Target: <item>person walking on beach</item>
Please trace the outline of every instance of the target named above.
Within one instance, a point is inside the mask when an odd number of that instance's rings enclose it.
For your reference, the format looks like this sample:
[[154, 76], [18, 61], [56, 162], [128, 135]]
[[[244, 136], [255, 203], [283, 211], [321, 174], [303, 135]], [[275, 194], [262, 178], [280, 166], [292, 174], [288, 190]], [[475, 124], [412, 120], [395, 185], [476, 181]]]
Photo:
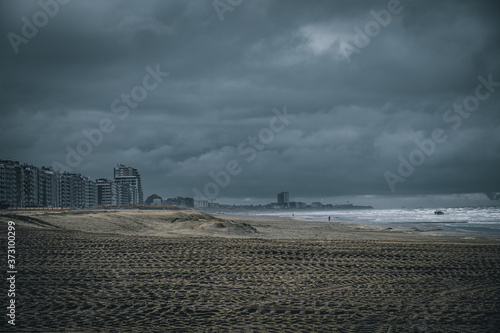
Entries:
[[329, 215], [328, 220], [329, 222], [331, 218], [331, 217]]

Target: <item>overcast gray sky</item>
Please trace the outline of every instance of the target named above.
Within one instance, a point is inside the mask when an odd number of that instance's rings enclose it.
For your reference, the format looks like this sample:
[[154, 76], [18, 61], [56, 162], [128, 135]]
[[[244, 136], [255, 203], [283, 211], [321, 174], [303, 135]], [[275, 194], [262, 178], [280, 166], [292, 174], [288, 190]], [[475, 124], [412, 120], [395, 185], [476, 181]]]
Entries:
[[[464, 203], [486, 204], [490, 201], [482, 193], [500, 191], [500, 52], [500, 5], [495, 1], [426, 0], [357, 1], [241, 0], [93, 1], [73, 0], [66, 4], [44, 0], [46, 15], [38, 1], [1, 1], [0, 94], [0, 158], [17, 160], [41, 166], [56, 163], [93, 178], [112, 177], [112, 168], [120, 162], [140, 169], [146, 198], [154, 192], [164, 197], [194, 196], [193, 187], [205, 194], [215, 194], [214, 181], [208, 173], [225, 170], [229, 161], [239, 162], [239, 173], [231, 176], [227, 186], [217, 185], [219, 201], [256, 203], [276, 200], [276, 193], [287, 189], [291, 199], [369, 202], [410, 202], [416, 197], [426, 204], [439, 197], [442, 203], [465, 199]], [[68, 148], [84, 152], [90, 146], [91, 152], [70, 166], [66, 160]], [[88, 142], [82, 131], [93, 133], [101, 126], [109, 132], [93, 136], [95, 144]], [[292, 116], [283, 122], [272, 118], [285, 109]], [[454, 111], [454, 104], [466, 102], [472, 111]], [[435, 129], [440, 129], [438, 142], [428, 143]], [[411, 168], [400, 167], [401, 158], [414, 164]], [[250, 137], [258, 140], [253, 149]], [[415, 140], [425, 143], [420, 149]]]

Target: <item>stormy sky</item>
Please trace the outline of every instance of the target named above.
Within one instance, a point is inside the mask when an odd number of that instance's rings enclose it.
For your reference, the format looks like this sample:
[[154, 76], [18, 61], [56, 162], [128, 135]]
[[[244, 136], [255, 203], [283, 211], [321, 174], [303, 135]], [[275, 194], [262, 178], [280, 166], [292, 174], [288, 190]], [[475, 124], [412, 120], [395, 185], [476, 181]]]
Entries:
[[442, 203], [493, 204], [484, 193], [500, 192], [500, 5], [493, 1], [428, 0], [374, 1], [231, 0], [103, 1], [8, 0], [0, 2], [0, 143], [0, 158], [70, 170], [93, 178], [112, 177], [112, 168], [120, 162], [140, 169], [145, 197], [155, 193], [163, 197], [183, 196], [216, 197], [219, 202], [258, 203], [276, 201], [276, 192], [289, 191], [291, 200], [323, 200], [327, 203], [351, 202], [381, 206]]

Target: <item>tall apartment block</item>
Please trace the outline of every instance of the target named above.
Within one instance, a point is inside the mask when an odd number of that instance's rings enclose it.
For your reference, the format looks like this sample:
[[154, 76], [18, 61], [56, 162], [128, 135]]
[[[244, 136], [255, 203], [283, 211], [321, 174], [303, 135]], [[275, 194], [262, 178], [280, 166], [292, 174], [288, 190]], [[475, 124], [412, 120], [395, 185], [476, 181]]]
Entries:
[[37, 207], [39, 202], [38, 201], [38, 185], [39, 171], [38, 167], [24, 164], [21, 168], [21, 175], [22, 173], [21, 182], [21, 207]]
[[83, 193], [84, 193], [83, 197], [84, 207], [89, 207], [96, 206], [97, 204], [97, 190], [96, 181], [92, 180], [87, 177], [82, 177], [83, 187]]
[[43, 167], [39, 169], [38, 192], [38, 202], [39, 206], [46, 207], [61, 207], [60, 196], [60, 181], [59, 174], [53, 170], [47, 167]]
[[35, 166], [25, 164], [21, 166], [18, 161], [0, 160], [0, 203], [14, 207], [35, 207], [39, 206], [39, 168]]
[[21, 167], [18, 161], [0, 160], [0, 203], [12, 207], [20, 206], [21, 202]]
[[283, 207], [288, 207], [289, 205], [289, 192], [282, 192], [277, 194], [277, 199], [278, 205], [285, 206]]
[[65, 173], [59, 174], [60, 184], [60, 207], [77, 208], [85, 208], [95, 206], [97, 203], [97, 189], [95, 181], [92, 180], [79, 174], [63, 172]]
[[116, 188], [116, 200], [118, 205], [143, 205], [143, 194], [140, 174], [137, 169], [123, 165], [124, 164], [120, 164], [114, 168], [114, 180]]
[[96, 180], [97, 192], [97, 204], [102, 206], [106, 206], [117, 205], [117, 194], [116, 185], [114, 181], [105, 178], [101, 178]]

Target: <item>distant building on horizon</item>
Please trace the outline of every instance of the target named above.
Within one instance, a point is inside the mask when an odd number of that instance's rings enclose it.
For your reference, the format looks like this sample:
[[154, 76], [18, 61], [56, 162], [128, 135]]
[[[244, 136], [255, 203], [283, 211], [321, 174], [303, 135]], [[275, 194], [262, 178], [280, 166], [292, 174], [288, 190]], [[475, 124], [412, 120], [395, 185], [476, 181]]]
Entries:
[[209, 206], [209, 201], [207, 200], [194, 200], [194, 207], [197, 208], [208, 208]]
[[278, 205], [279, 205], [283, 207], [289, 207], [289, 192], [282, 192], [277, 194], [277, 201]]
[[290, 202], [289, 204], [290, 208], [306, 208], [307, 206], [307, 204], [303, 202]]
[[195, 206], [195, 202], [193, 198], [187, 197], [178, 197], [174, 198], [169, 198], [163, 201], [167, 205], [185, 207], [190, 208], [194, 208]]

